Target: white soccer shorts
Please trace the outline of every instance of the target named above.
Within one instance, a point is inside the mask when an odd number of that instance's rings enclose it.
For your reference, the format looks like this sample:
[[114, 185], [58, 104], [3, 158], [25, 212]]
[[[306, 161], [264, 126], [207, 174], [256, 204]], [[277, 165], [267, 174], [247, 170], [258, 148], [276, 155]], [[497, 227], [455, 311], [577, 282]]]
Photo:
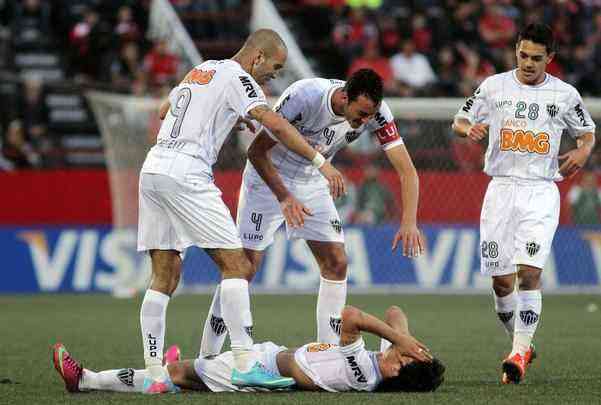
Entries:
[[[195, 371], [198, 376], [212, 392], [234, 392], [238, 391], [247, 392], [267, 391], [268, 390], [255, 387], [237, 387], [231, 383], [231, 375], [235, 366], [234, 359], [232, 352], [228, 351], [221, 354], [214, 358], [209, 359], [201, 358], [197, 358], [194, 362], [194, 367]], [[257, 358], [266, 368], [270, 372], [276, 375], [280, 375], [277, 363], [277, 354], [287, 349], [286, 347], [277, 345], [272, 342], [263, 342], [265, 343], [254, 344], [251, 350], [256, 353]]]
[[193, 245], [203, 248], [212, 248], [235, 249], [242, 247], [236, 226], [230, 212], [221, 198], [221, 192], [212, 182], [200, 183], [188, 183], [165, 175], [144, 173], [140, 174], [139, 191], [138, 251], [145, 251], [154, 249], [163, 250], [176, 250], [182, 252], [188, 247]]
[[[264, 182], [244, 181], [240, 192], [237, 215], [237, 223], [240, 237], [244, 248], [256, 250], [263, 250], [273, 243], [275, 233], [285, 220], [280, 208], [280, 204], [275, 196]], [[333, 242], [344, 243], [344, 234], [341, 221], [327, 185], [301, 185], [285, 184], [288, 189], [296, 199], [307, 207], [312, 212], [312, 216], [304, 216], [304, 226], [297, 228], [291, 228], [286, 224], [287, 238], [292, 239], [303, 239], [312, 241]]]
[[481, 274], [492, 276], [500, 276], [517, 272], [517, 265], [527, 265], [542, 269], [546, 263], [551, 251], [552, 241], [559, 222], [560, 200], [559, 192], [555, 183], [542, 181], [538, 182], [496, 177], [489, 183], [485, 196], [481, 213], [480, 232]]

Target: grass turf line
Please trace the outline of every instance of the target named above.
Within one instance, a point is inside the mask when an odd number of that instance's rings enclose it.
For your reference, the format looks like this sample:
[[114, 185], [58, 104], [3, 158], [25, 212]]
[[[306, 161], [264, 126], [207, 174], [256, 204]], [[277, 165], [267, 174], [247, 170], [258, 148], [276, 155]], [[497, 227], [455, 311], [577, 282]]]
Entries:
[[[397, 304], [408, 313], [411, 331], [447, 364], [446, 381], [435, 394], [310, 393], [230, 394], [195, 393], [147, 397], [139, 394], [100, 393], [68, 394], [51, 365], [50, 346], [60, 340], [86, 367], [97, 370], [126, 367], [143, 368], [143, 363], [139, 321], [139, 308], [142, 298], [119, 300], [103, 295], [43, 295], [39, 296], [0, 296], [0, 355], [0, 380], [10, 379], [12, 383], [0, 384], [0, 404], [97, 404], [199, 403], [214, 404], [277, 404], [352, 403], [390, 404], [392, 400], [410, 404], [457, 403], [509, 404], [514, 403], [601, 403], [601, 312], [587, 312], [587, 305], [591, 303], [601, 306], [601, 296], [545, 296], [541, 321], [536, 337], [537, 350], [540, 356], [527, 374], [525, 382], [518, 386], [503, 386], [499, 383], [501, 361], [511, 347], [494, 313], [490, 296], [404, 296], [398, 295], [350, 296], [349, 303], [380, 316], [389, 304]], [[271, 340], [292, 347], [311, 341], [315, 335], [315, 296], [254, 296], [252, 300], [255, 323], [255, 341]], [[175, 296], [168, 308], [167, 344], [179, 343], [185, 358], [195, 356], [199, 347], [199, 338], [211, 297], [205, 295]], [[378, 348], [377, 338], [367, 338], [367, 345], [372, 348]]]

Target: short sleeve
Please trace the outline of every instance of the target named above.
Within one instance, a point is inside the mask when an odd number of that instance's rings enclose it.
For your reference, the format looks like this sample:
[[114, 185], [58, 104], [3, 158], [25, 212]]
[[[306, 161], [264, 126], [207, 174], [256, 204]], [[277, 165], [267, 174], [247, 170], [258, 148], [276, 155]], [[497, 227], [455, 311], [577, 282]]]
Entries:
[[[306, 103], [305, 102], [305, 98], [301, 96], [301, 92], [297, 89], [292, 90], [284, 93], [280, 97], [274, 106], [274, 111], [279, 114], [285, 119], [293, 125], [303, 120], [303, 115]], [[279, 142], [279, 140], [266, 128], [264, 129], [267, 133], [274, 141]]]
[[488, 96], [488, 91], [489, 79], [485, 79], [475, 91], [473, 95], [466, 99], [465, 103], [461, 107], [454, 117], [459, 118], [465, 118], [472, 124], [485, 122], [490, 114], [490, 111], [487, 98]]
[[240, 116], [247, 117], [249, 111], [254, 108], [260, 105], [268, 105], [266, 98], [261, 88], [251, 76], [247, 74], [237, 72], [232, 76], [228, 90], [227, 98], [230, 105]]
[[364, 338], [360, 336], [356, 341], [350, 344], [351, 345], [340, 346], [340, 351], [343, 355], [347, 356], [349, 355], [356, 354], [364, 350], [365, 350], [365, 343], [363, 339]]
[[383, 150], [387, 150], [404, 143], [399, 133], [392, 113], [387, 103], [383, 101], [379, 110], [374, 117], [368, 124], [368, 129], [375, 135]]
[[274, 111], [280, 114], [284, 118], [291, 123], [301, 121], [302, 119], [304, 106], [305, 104], [303, 98], [299, 93], [299, 91], [292, 91], [284, 94], [279, 98], [274, 107]]
[[567, 126], [568, 133], [574, 138], [577, 138], [588, 132], [595, 133], [595, 124], [591, 117], [591, 116], [584, 106], [583, 101], [579, 93], [576, 89], [573, 89], [573, 93], [570, 99], [569, 109], [564, 115], [564, 119]]

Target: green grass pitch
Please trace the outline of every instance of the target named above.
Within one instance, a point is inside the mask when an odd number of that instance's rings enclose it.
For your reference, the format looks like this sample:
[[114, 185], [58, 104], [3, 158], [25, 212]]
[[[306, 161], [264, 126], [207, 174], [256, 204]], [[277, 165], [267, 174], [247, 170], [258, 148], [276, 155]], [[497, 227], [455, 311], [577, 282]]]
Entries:
[[[493, 313], [491, 297], [487, 296], [376, 295], [350, 295], [349, 303], [380, 316], [389, 304], [399, 305], [408, 313], [412, 332], [432, 349], [447, 365], [446, 381], [437, 392], [428, 394], [312, 393], [223, 394], [193, 393], [147, 397], [141, 394], [91, 393], [72, 395], [67, 393], [52, 366], [49, 347], [59, 340], [87, 367], [96, 370], [125, 367], [141, 368], [143, 364], [139, 328], [139, 306], [142, 298], [119, 300], [103, 295], [0, 296], [0, 404], [112, 404], [191, 403], [214, 404], [378, 404], [407, 403], [411, 404], [452, 403], [520, 404], [525, 403], [558, 404], [582, 404], [601, 403], [601, 311], [587, 311], [592, 302], [601, 308], [601, 296], [581, 295], [544, 295], [543, 313], [536, 338], [539, 357], [527, 374], [525, 382], [518, 386], [501, 386], [500, 381], [500, 362], [509, 349], [509, 343]], [[315, 335], [315, 296], [267, 296], [252, 297], [256, 341], [270, 340], [293, 347], [310, 341]], [[202, 323], [210, 302], [208, 295], [175, 296], [168, 309], [167, 344], [179, 343], [185, 357], [193, 357], [198, 349]], [[368, 338], [368, 346], [377, 349], [377, 339]]]

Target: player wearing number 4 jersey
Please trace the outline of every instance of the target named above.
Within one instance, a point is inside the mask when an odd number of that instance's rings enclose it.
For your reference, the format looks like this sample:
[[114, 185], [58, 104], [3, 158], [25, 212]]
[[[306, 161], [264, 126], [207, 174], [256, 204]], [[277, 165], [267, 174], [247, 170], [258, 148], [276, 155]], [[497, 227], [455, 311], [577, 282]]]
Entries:
[[[332, 198], [338, 197], [338, 191], [331, 195], [324, 180], [305, 158], [279, 144], [266, 130], [258, 135], [250, 146], [238, 205], [237, 222], [243, 245], [255, 272], [259, 266], [265, 249], [273, 242], [275, 233], [285, 221], [288, 237], [305, 239], [318, 263], [321, 275], [317, 306], [317, 340], [326, 343], [338, 343], [339, 337], [340, 313], [345, 305], [347, 285], [347, 262], [342, 224]], [[373, 70], [363, 69], [353, 74], [347, 82], [317, 78], [297, 81], [284, 91], [273, 109], [296, 127], [309, 143], [330, 160], [336, 152], [361, 136], [376, 136], [385, 154], [400, 176], [403, 205], [401, 224], [393, 243], [393, 250], [400, 241], [405, 255], [416, 256], [422, 252], [424, 244], [417, 226], [418, 177], [410, 157], [397, 130], [391, 111], [382, 98], [382, 80]], [[220, 327], [219, 287], [218, 285], [205, 326], [200, 352], [206, 357], [220, 352], [225, 338], [225, 330]]]
[[[535, 354], [532, 340], [539, 321], [542, 307], [541, 288], [541, 273], [551, 251], [552, 240], [558, 224], [560, 203], [558, 189], [554, 182], [572, 175], [584, 165], [594, 147], [595, 139], [595, 126], [576, 88], [544, 72], [554, 55], [553, 35], [549, 27], [541, 24], [531, 24], [522, 31], [516, 45], [517, 69], [487, 78], [454, 117], [453, 129], [459, 134], [477, 142], [489, 135], [484, 170], [492, 178], [484, 198], [480, 226], [481, 248], [481, 273], [492, 277], [495, 308], [499, 318], [512, 340], [512, 350], [502, 364], [502, 383], [519, 383], [524, 377], [526, 369]], [[561, 136], [564, 129], [577, 140], [577, 148], [558, 157]]]
[[339, 188], [342, 181], [341, 175], [312, 148], [287, 121], [271, 111], [259, 85], [273, 78], [278, 70], [282, 68], [287, 56], [286, 46], [276, 32], [269, 30], [259, 30], [251, 35], [242, 48], [231, 60], [206, 61], [189, 72], [161, 106], [159, 113], [163, 120], [156, 143], [149, 152], [141, 170], [139, 190], [139, 211], [138, 250], [149, 252], [152, 262], [152, 281], [141, 306], [140, 317], [145, 361], [148, 371], [145, 391], [150, 394], [171, 391], [174, 387], [161, 364], [163, 353], [167, 304], [179, 281], [183, 252], [192, 244], [204, 249], [218, 266], [222, 274], [221, 299], [222, 317], [231, 335], [231, 346], [235, 365], [232, 376], [240, 384], [277, 388], [291, 384], [292, 379], [276, 378], [265, 372], [252, 351], [252, 321], [247, 280], [252, 273], [251, 265], [241, 249], [242, 245], [230, 213], [221, 199], [221, 192], [213, 183], [212, 167], [227, 136], [240, 119], [253, 118], [268, 128], [288, 147], [314, 163], [335, 188]]

